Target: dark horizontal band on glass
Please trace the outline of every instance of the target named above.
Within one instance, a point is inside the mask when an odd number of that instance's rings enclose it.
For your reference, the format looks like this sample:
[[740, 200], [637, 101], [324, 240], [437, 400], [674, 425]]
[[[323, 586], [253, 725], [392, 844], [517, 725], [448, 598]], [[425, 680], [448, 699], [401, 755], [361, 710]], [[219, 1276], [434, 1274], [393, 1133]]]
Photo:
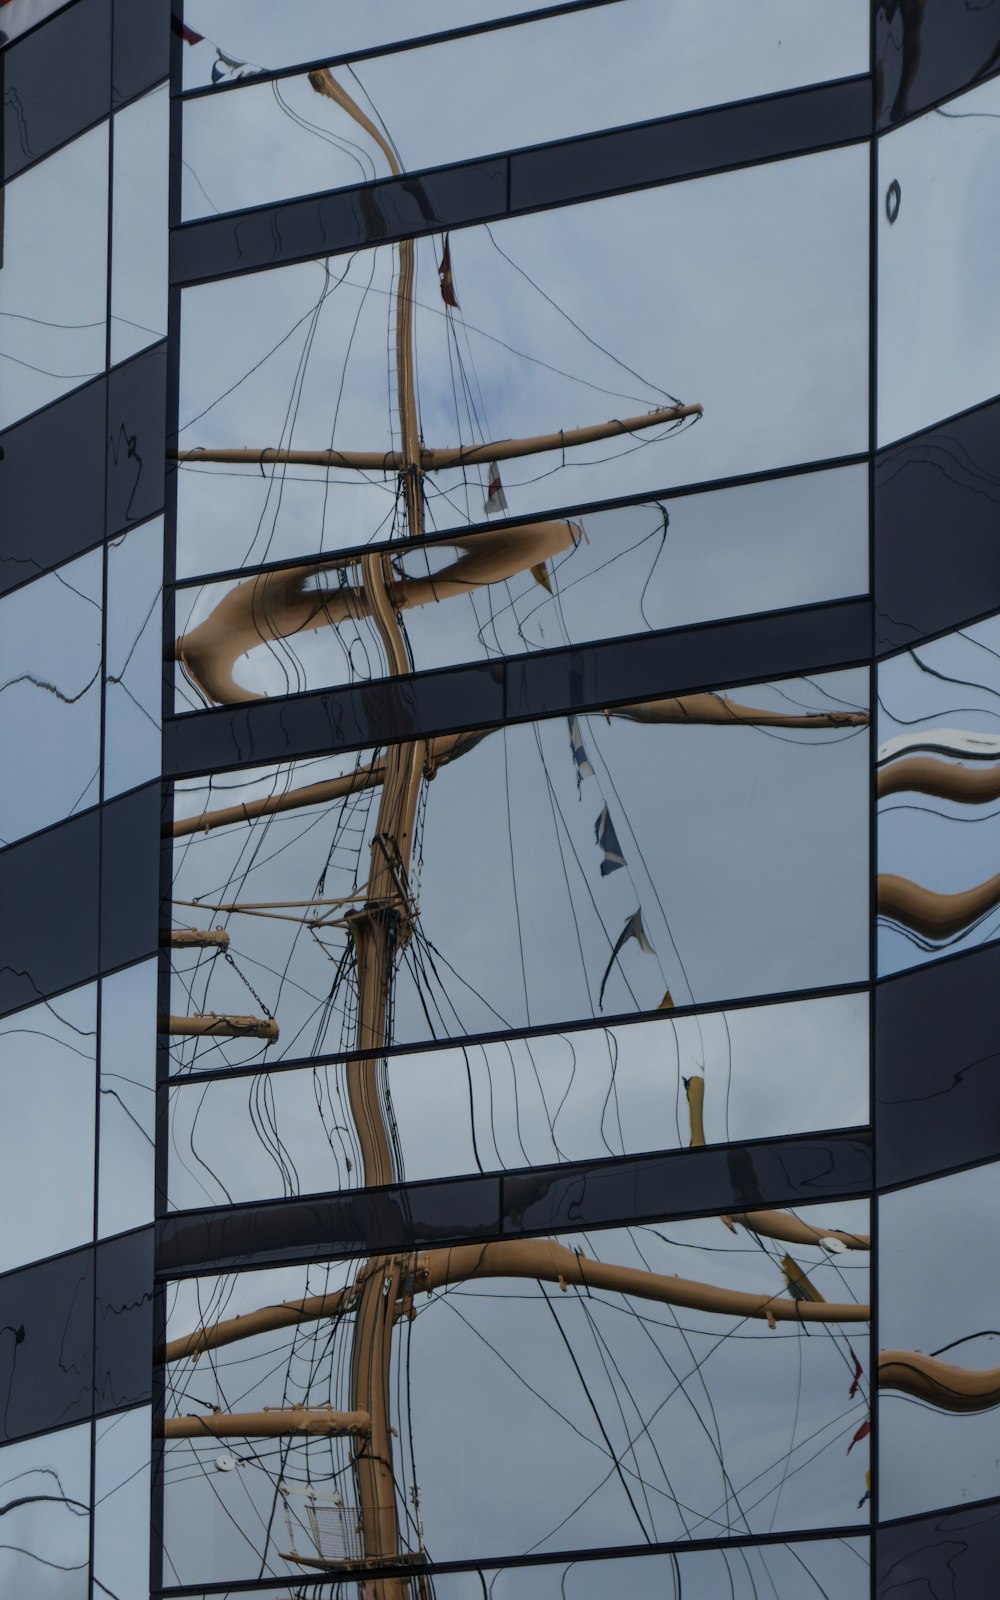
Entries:
[[570, 1164], [229, 1207], [189, 1211], [168, 1216], [158, 1224], [157, 1273], [162, 1277], [362, 1256], [385, 1251], [437, 1247], [713, 1215], [756, 1207], [801, 1204], [863, 1196], [872, 1189], [871, 1140], [867, 1130], [853, 1130]]
[[870, 650], [870, 601], [857, 598], [648, 634], [386, 680], [186, 714], [167, 719], [164, 728], [164, 776], [173, 779], [297, 758], [373, 747], [441, 733], [485, 728], [676, 694], [718, 689], [867, 663]]
[[[601, 500], [573, 503], [527, 515], [496, 517], [476, 523], [458, 524], [413, 538], [376, 540], [363, 544], [279, 559], [253, 566], [214, 570], [176, 580], [172, 588], [178, 591], [226, 580], [243, 580], [256, 574], [326, 563], [333, 565], [379, 551], [399, 553], [403, 547], [408, 553], [424, 546], [448, 546], [477, 533], [501, 533], [507, 528], [595, 515], [625, 507], [649, 505], [743, 487], [774, 482], [864, 464], [869, 458], [862, 454], [853, 454], [681, 485], [668, 488], [657, 488]], [[197, 467], [196, 459], [189, 464]]]
[[0, 436], [0, 526], [4, 531], [0, 560], [0, 593], [7, 592], [160, 512], [164, 506], [165, 476], [163, 445], [166, 411], [166, 343], [161, 341], [6, 429]]
[[149, 1227], [30, 1264], [0, 1277], [0, 1381], [5, 1400], [0, 1416], [0, 1444], [148, 1402], [152, 1392], [151, 1350], [153, 1334], [153, 1229]]
[[881, 981], [875, 988], [876, 1046], [874, 1100], [881, 1183], [905, 1183], [971, 1163], [1000, 1159], [1000, 1042], [997, 1035], [996, 998], [1000, 984], [1000, 945], [994, 944]]
[[50, 828], [0, 852], [0, 901], [9, 909], [0, 926], [0, 1015], [15, 1011], [156, 952], [158, 946], [161, 785], [156, 782]]
[[882, 656], [1000, 609], [1000, 561], [997, 554], [997, 531], [1000, 514], [1000, 400], [990, 400], [880, 451], [875, 458], [873, 543], [876, 616], [876, 647]]
[[952, 0], [920, 0], [920, 4], [900, 4], [898, 0], [876, 0], [874, 40], [879, 129], [891, 128], [960, 93], [995, 72], [1000, 64], [1000, 19], [994, 6], [980, 2], [955, 5]]
[[166, 1080], [170, 1085], [202, 1084], [216, 1080], [270, 1075], [352, 1060], [406, 1056], [442, 1050], [453, 1050], [491, 1044], [558, 1037], [571, 1033], [636, 1026], [645, 1023], [668, 1023], [678, 1019], [794, 1003], [868, 992], [869, 985], [858, 982], [810, 989], [772, 992], [671, 1007], [668, 1017], [659, 1009], [565, 1019], [552, 1023], [427, 1039], [386, 1046], [376, 1051], [350, 1050], [176, 1074]]
[[[722, 1547], [732, 1552], [742, 1548], [762, 1548], [868, 1538], [871, 1530], [867, 1524], [859, 1524], [754, 1534], [744, 1533], [723, 1539], [694, 1539], [662, 1543], [651, 1542], [640, 1545], [601, 1546], [490, 1557], [474, 1561], [429, 1562], [418, 1570], [430, 1577], [486, 1571], [515, 1570], [603, 1561], [624, 1561], [675, 1554], [680, 1555], [712, 1551]], [[218, 1584], [192, 1584], [164, 1587], [152, 1591], [152, 1600], [199, 1600], [203, 1596], [264, 1593], [269, 1596], [275, 1593], [275, 1579], [248, 1579]], [[304, 1593], [332, 1584], [328, 1573], [306, 1577], [296, 1574], [293, 1586]], [[374, 1561], [365, 1567], [366, 1576], [399, 1576], [399, 1565], [380, 1566]]]
[[676, 116], [358, 186], [320, 193], [183, 224], [171, 231], [171, 283], [184, 286], [529, 212], [841, 146], [870, 136], [872, 124], [871, 81], [865, 76]]
[[939, 1600], [983, 1600], [996, 1590], [997, 1574], [1000, 1569], [1000, 1500], [990, 1500], [885, 1524], [878, 1529], [875, 1540], [875, 1600]]

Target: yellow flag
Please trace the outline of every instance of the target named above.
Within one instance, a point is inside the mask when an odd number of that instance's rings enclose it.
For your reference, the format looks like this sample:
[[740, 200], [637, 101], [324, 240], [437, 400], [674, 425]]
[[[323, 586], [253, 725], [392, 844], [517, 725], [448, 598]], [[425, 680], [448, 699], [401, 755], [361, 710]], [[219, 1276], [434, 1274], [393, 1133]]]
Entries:
[[802, 1268], [787, 1253], [783, 1256], [781, 1264], [791, 1296], [798, 1300], [808, 1300], [819, 1303], [825, 1303], [825, 1298], [813, 1285]]
[[530, 571], [536, 582], [540, 585], [551, 595], [552, 591], [551, 585], [545, 564], [540, 563], [531, 567]]
[[703, 1121], [704, 1079], [698, 1075], [684, 1080], [683, 1079], [688, 1102], [691, 1130], [691, 1148], [705, 1146], [705, 1138]]

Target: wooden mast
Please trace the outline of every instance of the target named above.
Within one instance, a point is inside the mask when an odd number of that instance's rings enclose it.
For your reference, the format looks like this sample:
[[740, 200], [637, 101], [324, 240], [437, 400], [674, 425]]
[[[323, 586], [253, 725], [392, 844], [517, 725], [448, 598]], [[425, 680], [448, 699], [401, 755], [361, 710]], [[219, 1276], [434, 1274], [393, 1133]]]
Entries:
[[[365, 904], [348, 915], [357, 963], [356, 1047], [367, 1053], [347, 1062], [345, 1072], [348, 1101], [361, 1153], [362, 1181], [366, 1187], [390, 1183], [397, 1176], [379, 1095], [382, 1060], [376, 1053], [388, 1043], [390, 997], [396, 958], [413, 931], [409, 879], [414, 823], [427, 745], [416, 741], [391, 746], [386, 750]], [[390, 1563], [401, 1554], [390, 1411], [390, 1365], [397, 1301], [410, 1270], [402, 1258], [372, 1257], [362, 1270], [354, 1306], [349, 1412], [367, 1414], [370, 1430], [355, 1451], [354, 1469], [362, 1545], [366, 1560]], [[412, 539], [424, 532], [424, 504], [412, 339], [415, 248], [412, 238], [399, 243], [396, 303], [396, 347], [401, 479], [407, 532]], [[362, 578], [369, 614], [383, 644], [389, 671], [401, 675], [410, 670], [407, 646], [391, 595], [392, 570], [387, 552], [362, 557]], [[402, 167], [386, 138], [324, 68], [309, 75], [313, 89], [333, 100], [367, 131], [384, 154], [395, 176]], [[363, 1600], [402, 1600], [413, 1591], [407, 1576], [361, 1580]], [[422, 1598], [427, 1588], [418, 1576], [416, 1593]]]

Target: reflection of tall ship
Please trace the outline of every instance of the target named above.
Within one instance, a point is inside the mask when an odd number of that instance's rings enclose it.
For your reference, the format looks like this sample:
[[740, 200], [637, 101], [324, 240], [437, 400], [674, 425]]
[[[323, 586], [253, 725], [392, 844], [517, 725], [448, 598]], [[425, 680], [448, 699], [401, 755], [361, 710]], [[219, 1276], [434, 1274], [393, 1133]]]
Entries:
[[[723, 1219], [733, 1235], [759, 1246], [776, 1278], [774, 1289], [750, 1290], [658, 1270], [654, 1251], [616, 1259], [617, 1233], [600, 1257], [550, 1238], [515, 1237], [409, 1252], [376, 1253], [317, 1288], [310, 1279], [272, 1304], [245, 1302], [254, 1277], [243, 1277], [239, 1313], [232, 1314], [233, 1285], [218, 1279], [206, 1299], [181, 1295], [164, 1350], [170, 1402], [161, 1428], [167, 1440], [191, 1441], [203, 1494], [234, 1477], [256, 1482], [234, 1514], [260, 1558], [258, 1577], [327, 1573], [334, 1592], [378, 1600], [425, 1599], [435, 1592], [416, 1470], [421, 1443], [410, 1415], [408, 1346], [423, 1300], [490, 1281], [546, 1287], [582, 1302], [613, 1297], [625, 1308], [663, 1307], [717, 1320], [725, 1330], [762, 1324], [761, 1334], [824, 1332], [849, 1396], [848, 1449], [867, 1435], [864, 1368], [842, 1330], [868, 1320], [869, 1307], [849, 1293], [830, 1301], [790, 1250], [828, 1260], [846, 1285], [840, 1263], [869, 1248], [869, 1235], [755, 1205], [754, 1176], [735, 1162], [734, 1189], [746, 1205]], [[247, 461], [395, 475], [398, 486], [395, 548], [272, 569], [234, 584], [176, 644], [177, 659], [209, 704], [232, 705], [260, 697], [239, 682], [239, 662], [257, 648], [293, 653], [296, 639], [363, 622], [377, 634], [386, 675], [405, 676], [412, 668], [404, 622], [406, 613], [505, 585], [524, 573], [551, 596], [553, 563], [571, 553], [585, 534], [571, 519], [510, 523], [468, 535], [451, 562], [420, 574], [407, 568], [407, 545], [424, 537], [427, 475], [456, 466], [486, 469], [486, 511], [504, 512], [501, 462], [685, 424], [701, 407], [671, 404], [640, 416], [528, 438], [430, 448], [422, 440], [417, 401], [413, 319], [415, 243], [396, 245], [394, 352], [398, 447], [389, 452], [263, 448], [191, 451], [185, 459], [221, 463]], [[429, 781], [491, 737], [486, 729], [396, 743], [344, 770], [302, 785], [292, 778], [226, 805], [198, 805], [174, 824], [180, 852], [227, 829], [248, 832], [286, 814], [335, 811], [349, 820], [360, 795], [375, 805], [363, 835], [369, 864], [346, 894], [326, 895], [326, 861], [311, 899], [240, 900], [231, 866], [182, 902], [172, 944], [197, 964], [180, 978], [191, 1008], [169, 1020], [178, 1039], [275, 1043], [282, 1025], [280, 996], [273, 1016], [197, 1007], [198, 983], [219, 955], [235, 961], [227, 928], [195, 928], [190, 908], [291, 924], [317, 940], [330, 927], [342, 934], [331, 993], [345, 994], [336, 1132], [356, 1154], [358, 1187], [392, 1186], [402, 1179], [398, 1132], [384, 1054], [393, 1043], [394, 989], [403, 961], [427, 956], [417, 900], [419, 829]], [[865, 711], [756, 708], [730, 695], [698, 693], [612, 706], [607, 720], [645, 726], [682, 725], [811, 733], [865, 727]], [[975, 1409], [1000, 1399], [997, 1374], [969, 1374], [916, 1354], [889, 1351], [880, 1357], [879, 1382], [952, 1409]], [[614, 1445], [590, 1393], [593, 1422], [612, 1477], [648, 1543], [657, 1532], [638, 1451], [663, 1400], [644, 1401], [623, 1424], [629, 1447]], [[325, 68], [309, 82], [380, 149], [395, 176], [403, 171], [391, 140]], [[639, 906], [612, 937], [598, 995], [631, 952], [654, 953]], [[704, 1063], [684, 1079], [689, 1145], [704, 1145]], [[614, 817], [605, 803], [597, 822], [602, 878], [625, 865]], [[570, 720], [570, 752], [578, 785], [594, 774], [585, 731], [576, 717]], [[459, 307], [447, 238], [437, 267], [448, 319]], [[607, 1386], [603, 1404], [622, 1402], [614, 1352], [595, 1335]], [[741, 1508], [723, 1519], [733, 1537], [752, 1528]], [[737, 1505], [719, 1440], [714, 1444], [726, 1495]], [[295, 1160], [272, 1121], [272, 1142], [282, 1162]], [[186, 1472], [167, 1459], [168, 1531], [173, 1478]], [[548, 1180], [523, 1179], [527, 1205]], [[674, 1386], [702, 1383], [698, 1361]], [[566, 1359], [580, 1374], [579, 1357], [561, 1329]], [[257, 1102], [261, 1123], [268, 1125], [267, 1090]], [[683, 1518], [684, 1531], [722, 1524]], [[668, 985], [659, 1009], [674, 1009]]]

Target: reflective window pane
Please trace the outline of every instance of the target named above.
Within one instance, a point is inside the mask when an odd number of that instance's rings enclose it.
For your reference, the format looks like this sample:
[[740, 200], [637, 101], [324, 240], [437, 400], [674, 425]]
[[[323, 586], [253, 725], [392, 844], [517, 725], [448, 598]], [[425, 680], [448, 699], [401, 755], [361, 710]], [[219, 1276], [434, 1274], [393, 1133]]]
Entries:
[[19, 756], [19, 782], [4, 784], [0, 801], [0, 836], [5, 844], [96, 803], [99, 797], [102, 594], [101, 552], [94, 551], [4, 597], [0, 606], [0, 742]]
[[67, 4], [67, 0], [7, 0], [2, 29], [0, 29], [0, 46], [12, 41]]
[[1000, 1168], [994, 1164], [915, 1186], [881, 1198], [879, 1216], [881, 1388], [879, 1411], [880, 1515], [890, 1518], [1000, 1494], [1000, 1473], [996, 1445], [1000, 1383], [995, 1294], [990, 1275], [976, 1270], [997, 1254]]
[[[588, 132], [595, 126], [623, 125], [866, 71], [868, 54], [866, 7], [858, 0], [834, 8], [774, 0], [751, 11], [734, 0], [664, 8], [661, 0], [620, 0], [615, 4], [332, 69], [362, 115], [378, 120], [377, 107], [391, 107], [390, 133], [406, 169], [415, 170]], [[185, 167], [182, 181], [185, 218], [235, 210], [288, 196], [333, 188], [391, 174], [385, 153], [350, 134], [338, 141], [344, 113], [319, 99], [304, 75], [188, 102], [184, 114]], [[224, 32], [252, 34], [252, 6], [238, 19], [228, 15]], [[314, 27], [309, 54], [315, 57], [320, 30]], [[206, 63], [205, 48], [189, 61]], [[303, 124], [329, 135], [317, 139]]]
[[161, 616], [163, 553], [163, 519], [156, 519], [110, 541], [107, 547], [106, 595], [107, 627], [105, 651], [104, 796], [123, 792], [159, 774], [161, 767], [162, 639]]
[[167, 299], [169, 98], [166, 83], [116, 115], [113, 126], [114, 150], [110, 362], [117, 363], [166, 335]]
[[[411, 945], [395, 964], [394, 1037], [399, 1041], [444, 1037], [862, 979], [866, 962], [866, 682], [849, 671], [715, 695], [649, 701], [614, 711], [438, 739], [406, 760], [438, 773], [419, 808], [416, 849], [404, 842], [420, 901]], [[376, 893], [382, 854], [371, 838], [389, 825], [378, 800], [388, 770], [382, 757], [365, 753], [187, 782], [175, 787], [175, 941], [175, 1060], [185, 1069], [350, 1048], [353, 983], [350, 908]], [[185, 1021], [209, 1013], [257, 1018], [250, 1031]]]
[[[392, 575], [394, 602], [404, 613], [409, 662], [416, 671], [618, 634], [624, 635], [863, 592], [867, 587], [867, 471], [860, 466], [593, 512], [565, 519], [508, 526], [393, 554]], [[317, 563], [181, 591], [178, 597], [178, 706], [224, 703], [384, 676], [391, 671], [377, 627], [366, 608], [364, 569], [359, 559]]]
[[[866, 152], [859, 146], [464, 230], [450, 240], [450, 272], [460, 311], [441, 301], [441, 241], [417, 240], [414, 324], [419, 360], [419, 412], [428, 450], [424, 494], [426, 527], [483, 521], [484, 507], [510, 516], [850, 453], [866, 446], [867, 295]], [[391, 456], [397, 442], [395, 381], [386, 396], [386, 346], [394, 311], [394, 248], [255, 274], [184, 291], [179, 441], [183, 450], [243, 450], [242, 461], [185, 460], [179, 476], [179, 576], [349, 547], [404, 531]], [[491, 465], [485, 458], [457, 465], [433, 452], [505, 439], [528, 440], [527, 453]], [[325, 451], [333, 445], [343, 466], [262, 463], [267, 447]], [[670, 410], [674, 395], [705, 407], [703, 420], [650, 424], [649, 417]], [[573, 428], [608, 423], [595, 440], [574, 443]]]
[[151, 1414], [146, 1406], [95, 1421], [94, 1490], [94, 1550], [93, 1555], [95, 1595], [131, 1596], [138, 1600], [149, 1591], [149, 1559]]
[[1000, 795], [1000, 739], [997, 732], [997, 696], [1000, 691], [1000, 619], [993, 618], [891, 658], [879, 667], [879, 881], [878, 890], [880, 970], [888, 973], [995, 939], [1000, 928], [1000, 884], [996, 876], [997, 799]]
[[5, 427], [105, 369], [108, 175], [108, 134], [106, 122], [76, 140], [4, 187], [5, 239], [3, 271], [0, 275], [0, 329], [3, 382], [0, 386], [0, 426]]
[[[389, 1402], [400, 1505], [416, 1508], [393, 1535], [395, 1548], [467, 1561], [482, 1551], [544, 1551], [704, 1537], [732, 1540], [748, 1529], [863, 1524], [867, 1445], [848, 1449], [867, 1416], [867, 1252], [862, 1248], [829, 1255], [819, 1248], [728, 1232], [717, 1217], [699, 1221], [426, 1253], [389, 1268], [388, 1258], [374, 1258], [377, 1296], [415, 1293], [413, 1321], [401, 1316], [388, 1343], [403, 1362]], [[234, 1418], [224, 1398], [239, 1383], [240, 1411], [303, 1404], [347, 1411], [368, 1389], [350, 1379], [352, 1342], [362, 1363], [369, 1336], [363, 1317], [344, 1316], [366, 1278], [354, 1265], [332, 1264], [177, 1283], [170, 1294], [165, 1472], [166, 1550], [180, 1582], [221, 1581], [261, 1570], [301, 1572], [305, 1561], [337, 1561], [373, 1548], [372, 1523], [358, 1508], [367, 1467], [351, 1472], [357, 1442], [342, 1436], [263, 1440], [252, 1431], [206, 1437], [198, 1423], [212, 1403]], [[193, 1368], [179, 1340], [224, 1319], [306, 1298], [306, 1318], [290, 1331], [287, 1317], [263, 1315]], [[856, 1202], [835, 1207], [840, 1224], [866, 1231], [867, 1205]], [[716, 1288], [715, 1310], [704, 1309], [698, 1283]], [[796, 1219], [772, 1212], [775, 1229], [787, 1231]], [[232, 1514], [249, 1500], [257, 1515]]]
[[5, 1593], [44, 1596], [46, 1600], [89, 1600], [90, 1474], [91, 1432], [89, 1424], [7, 1446], [0, 1450], [0, 1480], [4, 1493], [4, 1536], [0, 1548], [0, 1582]]
[[[715, 1144], [867, 1122], [867, 1003], [864, 994], [822, 1000], [484, 1044], [453, 1050], [394, 1055], [387, 1064], [385, 1081], [407, 1181], [683, 1147], [702, 1140]], [[326, 1064], [264, 1077], [225, 1079], [174, 1087], [171, 1106], [170, 1204], [180, 1209], [353, 1187], [364, 1180], [353, 1141], [341, 1115], [347, 1077], [344, 1065]]]
[[878, 288], [879, 442], [885, 444], [995, 395], [1000, 387], [1000, 342], [987, 281], [968, 266], [991, 257], [995, 249], [997, 212], [992, 200], [998, 137], [992, 123], [1000, 116], [1000, 80], [992, 80], [884, 137], [879, 145], [879, 283]]
[[98, 1214], [98, 1237], [106, 1237], [152, 1221], [155, 1118], [155, 1034], [157, 963], [154, 959], [104, 979], [101, 986], [100, 1112], [100, 1148]]
[[19, 1013], [0, 1023], [2, 1125], [5, 1135], [0, 1174], [3, 1213], [17, 1222], [0, 1232], [0, 1271], [71, 1248], [93, 1238], [94, 1174], [94, 1109], [96, 1037], [95, 988], [91, 985]]

